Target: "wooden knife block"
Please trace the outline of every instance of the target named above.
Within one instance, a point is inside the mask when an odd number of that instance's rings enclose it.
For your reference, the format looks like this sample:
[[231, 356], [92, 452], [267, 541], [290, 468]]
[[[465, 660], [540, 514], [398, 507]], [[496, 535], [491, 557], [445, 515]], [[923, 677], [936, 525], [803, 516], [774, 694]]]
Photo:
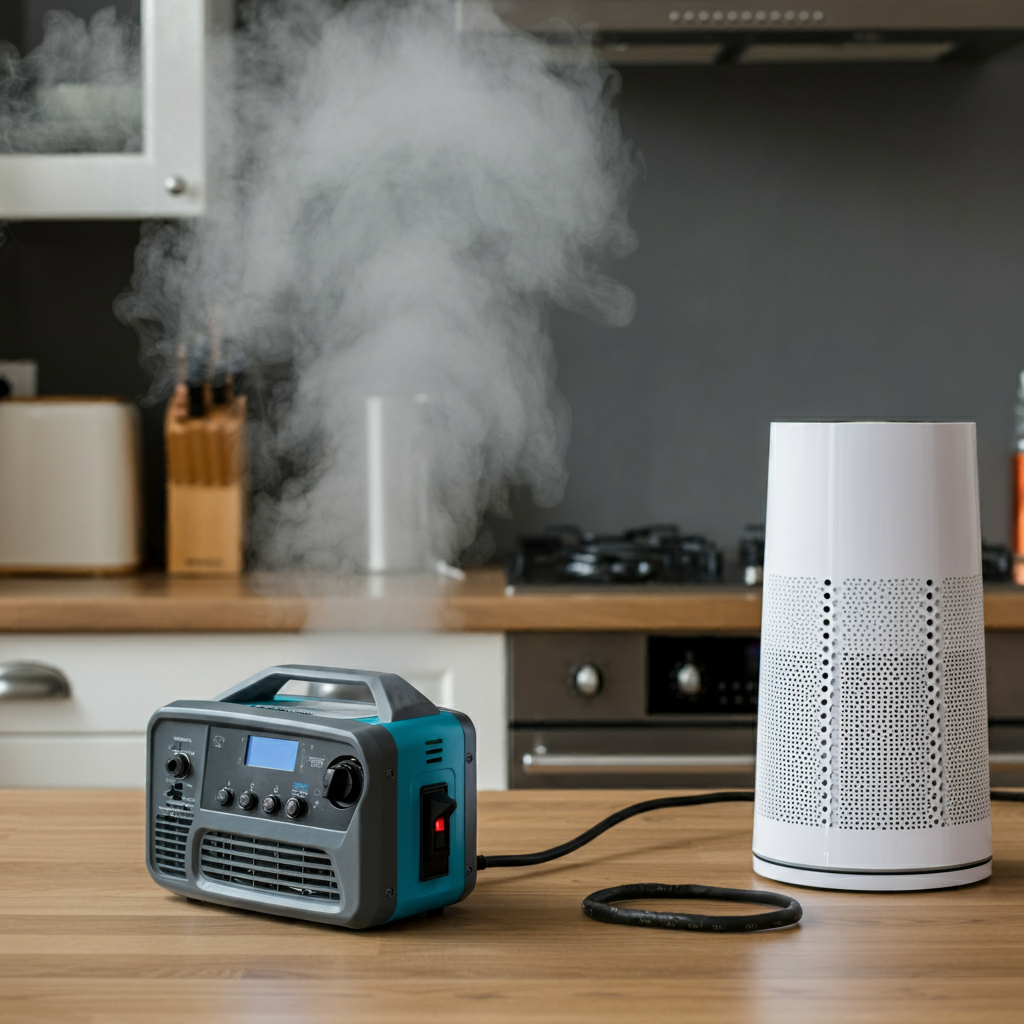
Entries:
[[247, 498], [245, 459], [246, 398], [236, 397], [229, 406], [212, 409], [203, 417], [182, 418], [182, 396], [177, 393], [168, 406], [165, 422], [165, 438], [167, 457], [167, 572], [172, 575], [238, 575], [243, 571]]

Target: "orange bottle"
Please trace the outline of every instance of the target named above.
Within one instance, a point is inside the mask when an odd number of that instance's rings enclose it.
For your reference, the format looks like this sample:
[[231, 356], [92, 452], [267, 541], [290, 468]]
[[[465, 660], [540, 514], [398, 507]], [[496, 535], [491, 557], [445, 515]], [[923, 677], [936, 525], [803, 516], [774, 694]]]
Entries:
[[1018, 449], [1013, 458], [1014, 470], [1014, 489], [1015, 509], [1013, 535], [1013, 581], [1019, 585], [1024, 585], [1024, 450]]

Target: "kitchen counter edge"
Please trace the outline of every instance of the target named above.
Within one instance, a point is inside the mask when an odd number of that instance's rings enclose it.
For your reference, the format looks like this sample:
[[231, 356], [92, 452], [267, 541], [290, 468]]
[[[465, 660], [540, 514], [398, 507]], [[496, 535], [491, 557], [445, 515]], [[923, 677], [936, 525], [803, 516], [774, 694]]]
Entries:
[[[176, 579], [153, 573], [115, 579], [0, 578], [0, 633], [41, 632], [184, 632], [195, 633], [341, 631], [553, 632], [557, 631], [757, 633], [761, 622], [761, 588], [719, 585], [644, 591], [605, 590], [505, 592], [503, 573], [495, 568], [468, 571], [465, 581], [421, 576], [355, 577], [330, 583], [277, 576], [257, 576], [234, 579]], [[1008, 584], [990, 584], [985, 589], [985, 625], [989, 630], [1024, 630], [1024, 589]]]

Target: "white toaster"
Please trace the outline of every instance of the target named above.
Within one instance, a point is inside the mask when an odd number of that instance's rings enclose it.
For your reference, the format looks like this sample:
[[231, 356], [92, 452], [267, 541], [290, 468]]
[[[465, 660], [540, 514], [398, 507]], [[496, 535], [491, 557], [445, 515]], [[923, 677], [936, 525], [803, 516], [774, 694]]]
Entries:
[[140, 562], [140, 433], [138, 412], [131, 404], [116, 399], [85, 397], [10, 398], [0, 401], [0, 572], [103, 573], [132, 571]]

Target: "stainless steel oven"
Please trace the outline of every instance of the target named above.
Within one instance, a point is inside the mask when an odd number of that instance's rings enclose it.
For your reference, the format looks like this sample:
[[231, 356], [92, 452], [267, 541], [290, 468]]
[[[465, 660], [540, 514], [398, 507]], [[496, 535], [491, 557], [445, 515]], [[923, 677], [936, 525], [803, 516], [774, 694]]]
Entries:
[[[753, 786], [760, 643], [756, 635], [598, 633], [522, 633], [509, 636], [510, 706], [510, 784], [513, 788], [644, 787], [736, 788]], [[993, 785], [1024, 785], [1024, 632], [989, 632], [986, 637], [989, 680], [990, 747]]]

